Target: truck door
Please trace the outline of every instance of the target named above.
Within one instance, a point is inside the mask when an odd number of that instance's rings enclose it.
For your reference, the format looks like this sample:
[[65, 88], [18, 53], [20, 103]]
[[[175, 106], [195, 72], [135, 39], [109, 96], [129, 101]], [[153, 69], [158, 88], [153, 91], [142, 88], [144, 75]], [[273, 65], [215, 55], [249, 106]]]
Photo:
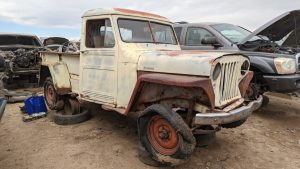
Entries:
[[83, 20], [83, 23], [85, 23], [84, 27], [82, 34], [82, 38], [83, 42], [81, 45], [81, 50], [80, 67], [81, 71], [80, 90], [81, 97], [86, 100], [90, 100], [90, 101], [107, 103], [112, 104], [116, 104], [117, 76], [117, 58], [116, 60], [117, 52], [117, 43], [115, 43], [114, 31], [112, 26], [110, 17], [103, 16], [102, 18]]

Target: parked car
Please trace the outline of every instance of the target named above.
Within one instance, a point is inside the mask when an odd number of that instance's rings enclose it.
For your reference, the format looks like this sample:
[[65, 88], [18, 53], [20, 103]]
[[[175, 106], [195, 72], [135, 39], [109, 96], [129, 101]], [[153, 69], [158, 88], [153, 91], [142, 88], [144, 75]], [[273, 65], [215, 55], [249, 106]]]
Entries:
[[25, 79], [30, 79], [30, 82], [35, 83], [38, 81], [38, 77], [41, 60], [39, 53], [40, 51], [44, 51], [46, 50], [43, 46], [39, 39], [34, 35], [19, 34], [11, 33], [12, 34], [6, 33], [0, 33], [0, 68], [1, 80], [6, 80], [4, 82], [13, 83], [14, 79], [18, 78]]
[[67, 124], [80, 122], [86, 120], [88, 115], [86, 111], [81, 112], [79, 105], [80, 100], [100, 104], [103, 109], [116, 111], [124, 116], [134, 112], [139, 113], [138, 122], [138, 132], [141, 145], [140, 151], [145, 153], [139, 156], [141, 160], [147, 164], [156, 165], [177, 165], [186, 161], [191, 155], [195, 147], [197, 136], [217, 130], [223, 127], [236, 127], [245, 122], [252, 112], [262, 104], [262, 96], [252, 101], [245, 101], [246, 91], [254, 73], [249, 71], [250, 63], [247, 56], [228, 52], [201, 52], [181, 51], [171, 23], [168, 19], [159, 15], [125, 9], [116, 8], [112, 9], [103, 9], [89, 10], [82, 17], [81, 54], [49, 52], [42, 52], [41, 81], [44, 81], [44, 95], [49, 108], [56, 111], [54, 115], [54, 122], [58, 124]]
[[[258, 94], [262, 94], [267, 91], [287, 93], [296, 91], [300, 89], [300, 56], [299, 52], [300, 42], [300, 10], [295, 10], [283, 14], [267, 23], [253, 32], [239, 26], [225, 23], [175, 23], [174, 27], [182, 49], [185, 50], [203, 50], [226, 51], [242, 53], [249, 56], [251, 64], [250, 70], [254, 71], [254, 76], [249, 93], [252, 93], [252, 98], [256, 98]], [[264, 96], [266, 104], [269, 99]]]

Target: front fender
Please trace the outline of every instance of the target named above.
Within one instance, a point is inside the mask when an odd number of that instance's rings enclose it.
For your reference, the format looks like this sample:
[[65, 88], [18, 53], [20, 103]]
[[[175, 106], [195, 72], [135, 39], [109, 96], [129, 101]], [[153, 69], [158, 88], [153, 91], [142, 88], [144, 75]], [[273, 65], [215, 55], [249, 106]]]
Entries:
[[251, 66], [252, 66], [260, 70], [262, 73], [267, 74], [275, 74], [277, 73], [276, 70], [274, 63], [274, 58], [270, 58], [260, 57], [253, 56], [249, 57], [250, 59]]
[[69, 93], [72, 91], [71, 88], [70, 76], [68, 68], [66, 64], [62, 62], [55, 62], [57, 63], [49, 64], [47, 65], [53, 81], [55, 89], [56, 89], [57, 93], [61, 95]]

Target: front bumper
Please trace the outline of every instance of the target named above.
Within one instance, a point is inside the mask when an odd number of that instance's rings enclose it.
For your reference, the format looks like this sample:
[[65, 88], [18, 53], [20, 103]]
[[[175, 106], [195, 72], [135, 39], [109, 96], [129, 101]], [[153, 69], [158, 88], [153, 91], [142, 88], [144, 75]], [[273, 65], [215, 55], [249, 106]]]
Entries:
[[200, 113], [196, 114], [196, 116], [194, 120], [194, 123], [200, 125], [217, 125], [226, 124], [241, 120], [248, 118], [252, 113], [252, 112], [256, 110], [261, 106], [263, 99], [264, 98], [260, 95], [258, 99], [249, 103], [248, 105], [240, 107], [236, 109], [232, 110], [228, 112], [205, 113]]
[[293, 92], [299, 90], [300, 90], [300, 74], [294, 74], [290, 75], [280, 75], [274, 76], [268, 75], [264, 75], [264, 79], [265, 79], [270, 89], [270, 91], [277, 92], [281, 92], [286, 93]]

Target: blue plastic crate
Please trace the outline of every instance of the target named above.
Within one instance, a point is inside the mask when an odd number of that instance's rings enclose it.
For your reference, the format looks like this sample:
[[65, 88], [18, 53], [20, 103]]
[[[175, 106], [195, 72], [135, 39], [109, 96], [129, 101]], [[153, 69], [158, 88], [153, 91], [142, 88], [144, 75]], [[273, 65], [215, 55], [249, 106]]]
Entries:
[[45, 112], [47, 112], [47, 109], [44, 101], [44, 97], [42, 96], [33, 96], [29, 98], [24, 101], [27, 114], [30, 115], [34, 113]]

